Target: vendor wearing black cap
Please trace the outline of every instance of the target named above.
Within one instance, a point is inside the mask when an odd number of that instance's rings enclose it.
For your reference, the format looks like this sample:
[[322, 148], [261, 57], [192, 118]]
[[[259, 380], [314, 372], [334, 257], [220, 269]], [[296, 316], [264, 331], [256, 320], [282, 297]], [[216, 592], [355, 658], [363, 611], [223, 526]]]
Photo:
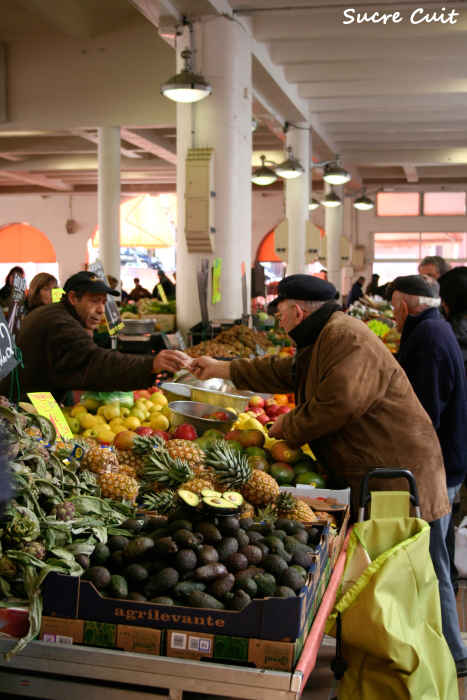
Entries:
[[[334, 299], [335, 287], [326, 281], [306, 275], [292, 275], [279, 282], [276, 302], [281, 325], [296, 344], [299, 353], [293, 358], [265, 357], [224, 362], [205, 357], [194, 360], [190, 369], [200, 380], [218, 377], [231, 379], [237, 388], [258, 392], [295, 393], [296, 408], [278, 418], [268, 432], [271, 437], [283, 439], [294, 448], [308, 443], [323, 466], [332, 473], [337, 484], [351, 485], [355, 504], [362, 475], [371, 467], [408, 468], [415, 474], [419, 488], [422, 516], [430, 522], [450, 512], [440, 446], [431, 422], [414, 393], [404, 372], [382, 342], [362, 321], [344, 314]], [[390, 484], [403, 490], [407, 485], [396, 480]], [[380, 484], [387, 491], [387, 481]]]
[[[23, 320], [17, 344], [22, 353], [24, 369], [19, 368], [19, 376], [22, 400], [27, 401], [27, 393], [42, 391], [51, 393], [59, 403], [69, 390], [114, 391], [129, 391], [152, 385], [156, 374], [164, 370], [174, 372], [189, 365], [191, 359], [177, 351], [162, 350], [154, 359], [137, 357], [99, 348], [92, 340], [92, 334], [103, 316], [107, 294], [118, 296], [118, 292], [105, 284], [101, 279], [91, 272], [80, 272], [69, 278], [64, 287], [66, 294], [59, 302], [40, 307]], [[10, 374], [0, 382], [0, 394], [10, 396]]]

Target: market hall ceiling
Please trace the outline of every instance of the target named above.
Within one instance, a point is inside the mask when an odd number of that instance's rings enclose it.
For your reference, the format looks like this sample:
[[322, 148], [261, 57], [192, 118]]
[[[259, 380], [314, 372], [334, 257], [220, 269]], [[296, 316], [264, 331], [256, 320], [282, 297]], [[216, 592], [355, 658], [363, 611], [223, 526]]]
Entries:
[[[337, 152], [357, 183], [387, 186], [464, 183], [467, 175], [467, 2], [415, 2], [407, 0], [394, 3], [378, 0], [350, 4], [348, 0], [266, 0], [59, 0], [0, 0], [0, 42], [8, 47], [19, 33], [29, 33], [32, 41], [43, 32], [54, 30], [75, 41], [85, 41], [133, 30], [138, 27], [176, 22], [176, 17], [227, 13], [242, 23], [253, 36], [253, 72], [254, 92], [253, 115], [259, 125], [253, 136], [253, 151], [280, 151], [283, 147], [282, 124], [304, 114], [312, 127], [315, 161]], [[25, 192], [95, 192], [97, 184], [97, 129], [93, 124], [71, 129], [35, 129], [12, 132], [0, 125], [0, 193]], [[170, 124], [123, 125], [122, 135], [122, 192], [174, 191], [176, 178], [176, 131], [174, 118]], [[353, 22], [345, 25], [344, 11], [350, 8], [363, 15], [400, 13], [402, 20], [397, 23]], [[411, 14], [420, 6], [430, 16], [446, 8], [445, 16], [454, 9], [458, 14], [455, 24], [436, 21], [411, 24]]]

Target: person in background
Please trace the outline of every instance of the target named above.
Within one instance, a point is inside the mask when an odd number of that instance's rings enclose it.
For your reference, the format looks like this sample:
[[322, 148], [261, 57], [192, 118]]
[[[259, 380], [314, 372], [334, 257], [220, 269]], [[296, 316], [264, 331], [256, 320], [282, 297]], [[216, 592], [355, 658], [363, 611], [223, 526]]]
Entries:
[[150, 292], [141, 285], [139, 278], [134, 278], [134, 288], [128, 296], [129, 300], [138, 301], [142, 298], [150, 298], [151, 296]]
[[24, 269], [18, 266], [15, 266], [10, 270], [5, 279], [5, 285], [0, 290], [0, 306], [3, 308], [8, 307], [12, 290], [14, 279], [15, 274], [20, 274], [24, 279], [25, 275]]
[[441, 301], [444, 308], [447, 319], [459, 344], [465, 369], [467, 374], [467, 267], [458, 267], [448, 271], [439, 279]]
[[[440, 441], [446, 476], [447, 490], [451, 506], [467, 474], [467, 380], [460, 349], [450, 325], [441, 318], [438, 309], [440, 284], [429, 275], [410, 275], [396, 278], [390, 285], [397, 331], [401, 333], [399, 360], [419, 400], [431, 419]], [[458, 675], [467, 675], [467, 650], [461, 638], [454, 591], [451, 579], [451, 566], [446, 538], [452, 513], [448, 514], [432, 523], [430, 537], [430, 552], [439, 583], [443, 628], [443, 632], [456, 664]]]
[[[119, 280], [113, 276], [111, 275], [107, 275], [107, 279], [110, 287], [115, 290], [119, 291], [118, 288]], [[118, 306], [127, 301], [129, 297], [128, 293], [122, 289], [119, 293], [121, 298], [121, 302], [119, 301], [116, 302]]]
[[38, 273], [31, 281], [25, 305], [25, 315], [39, 307], [53, 302], [52, 295], [52, 289], [58, 288], [58, 283], [56, 278], [52, 275], [48, 273]]
[[374, 296], [378, 294], [379, 283], [380, 275], [373, 273], [372, 276], [371, 280], [367, 286], [365, 292], [365, 293], [369, 295]]
[[423, 275], [427, 275], [437, 280], [444, 274], [450, 270], [451, 266], [440, 256], [426, 256], [420, 263], [418, 269], [419, 274]]
[[358, 280], [353, 284], [351, 289], [347, 298], [346, 307], [348, 308], [352, 304], [359, 299], [363, 297], [363, 286], [365, 282], [365, 278], [363, 276], [358, 278]]
[[158, 289], [158, 284], [161, 284], [167, 298], [169, 300], [173, 299], [175, 296], [176, 285], [170, 280], [162, 269], [157, 272], [159, 279], [159, 283], [155, 285], [152, 296], [157, 299], [162, 300]]

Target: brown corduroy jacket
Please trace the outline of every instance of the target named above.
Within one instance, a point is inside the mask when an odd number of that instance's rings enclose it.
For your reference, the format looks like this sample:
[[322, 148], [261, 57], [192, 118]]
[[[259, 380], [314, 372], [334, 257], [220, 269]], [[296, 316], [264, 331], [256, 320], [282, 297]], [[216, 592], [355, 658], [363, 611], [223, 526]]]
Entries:
[[[252, 360], [239, 359], [231, 362], [231, 378], [237, 388], [261, 392], [286, 393], [295, 392], [297, 407], [283, 417], [283, 437], [293, 448], [308, 443], [319, 459], [328, 465], [336, 476], [352, 487], [354, 510], [362, 475], [370, 468], [377, 467], [408, 469], [414, 474], [419, 492], [422, 518], [430, 522], [450, 512], [444, 465], [440, 445], [430, 419], [417, 398], [403, 370], [382, 342], [362, 322], [336, 310], [310, 345], [302, 344], [294, 365], [294, 358], [263, 357]], [[374, 480], [370, 482], [370, 490], [403, 490], [407, 482], [403, 479], [394, 481]], [[312, 323], [313, 315], [302, 324]]]

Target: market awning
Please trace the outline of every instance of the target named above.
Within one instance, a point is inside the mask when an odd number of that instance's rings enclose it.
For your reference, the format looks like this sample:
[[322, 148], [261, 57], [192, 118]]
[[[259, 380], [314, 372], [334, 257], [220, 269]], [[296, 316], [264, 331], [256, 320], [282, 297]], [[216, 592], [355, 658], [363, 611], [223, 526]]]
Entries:
[[32, 262], [37, 263], [56, 263], [56, 254], [53, 246], [45, 234], [26, 223], [15, 223], [4, 226], [0, 228], [0, 263], [15, 263], [15, 264]]
[[[175, 246], [175, 241], [173, 224], [177, 224], [173, 213], [176, 212], [176, 199], [175, 195], [165, 196], [164, 200], [159, 196], [142, 195], [122, 203], [120, 207], [120, 246], [151, 248], [165, 248]], [[92, 244], [94, 248], [99, 248], [99, 231], [96, 227]]]

